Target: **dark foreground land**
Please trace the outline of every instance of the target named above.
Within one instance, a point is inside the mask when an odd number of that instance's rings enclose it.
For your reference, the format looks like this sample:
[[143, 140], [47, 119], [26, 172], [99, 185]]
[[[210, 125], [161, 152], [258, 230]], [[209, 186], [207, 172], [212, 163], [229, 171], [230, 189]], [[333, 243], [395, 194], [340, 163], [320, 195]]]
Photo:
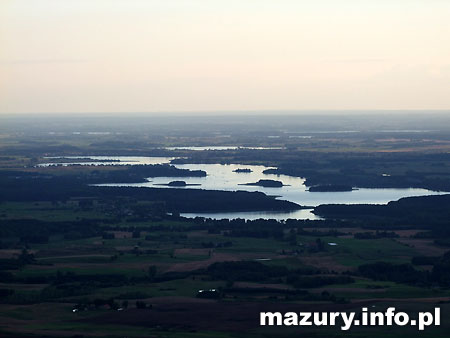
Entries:
[[[308, 186], [330, 187], [416, 187], [450, 191], [450, 135], [441, 115], [432, 126], [428, 119], [415, 119], [421, 130], [403, 121], [390, 120], [392, 128], [406, 131], [378, 132], [380, 126], [375, 118], [366, 122], [337, 119], [333, 125], [319, 126], [314, 119], [261, 124], [249, 121], [216, 121], [203, 130], [198, 119], [191, 125], [181, 120], [182, 129], [160, 121], [136, 124], [146, 128], [111, 122], [107, 125], [90, 123], [89, 131], [108, 131], [112, 134], [92, 135], [74, 122], [66, 123], [55, 121], [50, 134], [44, 123], [6, 120], [10, 126], [1, 125], [0, 160], [0, 337], [302, 337], [447, 337], [450, 328], [450, 195], [405, 198], [385, 205], [321, 205], [313, 210], [325, 220], [252, 221], [236, 220], [187, 219], [178, 216], [180, 212], [215, 211], [295, 210], [303, 207], [259, 193], [212, 191], [198, 189], [98, 187], [91, 184], [143, 182], [147, 177], [203, 177], [206, 172], [181, 170], [169, 165], [119, 167], [105, 161], [102, 166], [35, 167], [46, 156], [119, 155], [184, 157], [183, 162], [259, 164], [278, 167], [277, 172], [304, 177]], [[355, 311], [359, 314], [364, 306], [376, 312], [392, 307], [416, 317], [418, 312], [441, 308], [441, 326], [431, 326], [420, 332], [414, 327], [355, 327], [345, 332], [336, 327], [262, 327], [258, 325], [260, 311]], [[168, 150], [163, 147], [182, 146], [239, 146], [277, 148], [210, 151]], [[82, 137], [71, 133], [72, 129], [87, 133]], [[362, 125], [358, 133], [343, 133]], [[128, 131], [132, 136], [124, 138], [120, 133]]]

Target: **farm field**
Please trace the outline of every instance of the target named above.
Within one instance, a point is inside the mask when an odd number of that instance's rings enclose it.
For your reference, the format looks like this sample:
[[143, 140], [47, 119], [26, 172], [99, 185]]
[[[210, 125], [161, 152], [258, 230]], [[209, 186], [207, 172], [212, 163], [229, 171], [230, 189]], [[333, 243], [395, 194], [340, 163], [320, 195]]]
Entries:
[[[167, 138], [164, 130], [142, 131], [125, 140], [116, 135], [89, 135], [81, 141], [73, 134], [49, 135], [44, 126], [35, 125], [30, 136], [3, 132], [0, 147], [0, 336], [36, 338], [77, 337], [145, 337], [240, 338], [305, 336], [310, 337], [397, 337], [404, 334], [413, 337], [446, 337], [450, 321], [450, 259], [449, 196], [450, 158], [445, 148], [449, 137], [445, 132], [401, 134], [403, 141], [380, 141], [379, 137], [396, 136], [377, 132], [314, 134], [309, 138], [291, 138], [287, 126], [267, 130], [255, 124], [255, 134], [235, 127], [231, 141], [216, 136], [218, 125], [199, 137], [188, 124]], [[184, 212], [291, 212], [309, 205], [306, 199], [302, 205], [261, 192], [208, 190], [201, 187], [146, 187], [96, 186], [107, 183], [140, 183], [160, 178], [180, 181], [208, 177], [208, 171], [176, 168], [176, 163], [260, 165], [272, 168], [268, 174], [303, 182], [304, 186], [338, 186], [343, 182], [359, 189], [431, 189], [433, 196], [412, 196], [382, 204], [326, 204], [315, 206], [311, 211], [316, 219], [222, 219], [179, 216]], [[259, 327], [259, 313], [263, 311], [298, 312], [305, 311], [338, 312], [385, 311], [389, 306], [415, 317], [419, 311], [431, 311], [438, 306], [441, 310], [441, 326], [428, 326], [423, 332], [411, 327], [354, 327], [346, 332], [337, 327]], [[145, 158], [172, 158], [171, 163], [120, 165], [120, 160], [98, 162], [88, 157], [100, 154]], [[67, 161], [76, 162], [83, 158], [90, 165], [38, 166], [49, 161], [60, 161], [65, 156]], [[338, 194], [343, 192], [324, 191], [316, 194]], [[280, 138], [267, 138], [275, 132]]]

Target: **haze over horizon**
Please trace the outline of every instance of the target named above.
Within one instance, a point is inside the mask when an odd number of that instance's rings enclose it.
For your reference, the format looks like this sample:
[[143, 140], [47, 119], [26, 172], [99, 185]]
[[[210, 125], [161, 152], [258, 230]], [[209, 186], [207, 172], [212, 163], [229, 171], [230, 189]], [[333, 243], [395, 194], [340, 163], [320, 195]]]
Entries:
[[382, 0], [305, 1], [199, 0], [146, 1], [104, 0], [3, 0], [0, 5], [0, 114], [49, 113], [93, 113], [158, 112], [201, 113], [274, 111], [293, 112], [404, 110], [440, 110], [447, 115], [450, 105], [450, 2], [442, 0], [411, 0], [407, 2]]

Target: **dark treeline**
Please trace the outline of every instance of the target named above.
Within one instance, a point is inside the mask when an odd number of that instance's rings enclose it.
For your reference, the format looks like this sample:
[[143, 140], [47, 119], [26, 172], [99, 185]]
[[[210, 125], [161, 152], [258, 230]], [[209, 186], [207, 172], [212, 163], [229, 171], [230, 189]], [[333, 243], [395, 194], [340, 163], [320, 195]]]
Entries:
[[450, 236], [450, 194], [442, 195], [403, 198], [398, 201], [389, 202], [387, 205], [322, 205], [315, 208], [314, 212], [319, 215], [330, 218], [345, 219], [364, 223], [369, 228], [377, 229], [388, 228], [409, 228], [428, 229], [432, 230], [434, 236]]
[[388, 238], [396, 238], [400, 237], [397, 233], [390, 231], [378, 231], [378, 229], [375, 233], [371, 232], [364, 232], [356, 233], [354, 234], [354, 238], [359, 239], [369, 239]]
[[450, 251], [439, 257], [433, 257], [433, 261], [426, 259], [418, 259], [416, 258], [411, 261], [414, 263], [432, 263], [432, 270], [430, 271], [416, 270], [413, 265], [407, 263], [403, 264], [394, 264], [386, 262], [379, 262], [367, 264], [364, 264], [358, 267], [357, 272], [360, 275], [374, 280], [385, 281], [390, 281], [421, 286], [425, 286], [438, 285], [444, 287], [450, 287]]
[[232, 261], [230, 262], [220, 262], [212, 264], [204, 271], [198, 272], [207, 274], [213, 280], [242, 281], [275, 283], [281, 283], [285, 282], [297, 289], [306, 288], [311, 288], [334, 284], [342, 284], [353, 283], [354, 279], [347, 275], [326, 275], [327, 271], [323, 271], [312, 267], [305, 267], [294, 269], [289, 269], [283, 266], [269, 265], [254, 261]]
[[47, 176], [32, 174], [26, 174], [18, 176], [15, 172], [11, 173], [3, 172], [0, 176], [0, 201], [66, 201], [74, 197], [85, 197], [101, 199], [114, 200], [125, 197], [147, 201], [164, 202], [168, 212], [196, 212], [219, 211], [241, 211], [280, 210], [286, 211], [300, 209], [299, 205], [287, 201], [277, 200], [260, 192], [230, 191], [218, 191], [194, 189], [175, 189], [132, 187], [103, 187], [89, 186], [90, 183], [99, 183], [99, 181], [91, 179], [86, 180], [81, 176], [68, 175], [62, 176]]
[[166, 207], [168, 212], [196, 212], [219, 211], [241, 211], [264, 210], [295, 210], [301, 207], [294, 203], [275, 199], [260, 192], [252, 192], [238, 191], [234, 192], [193, 189], [177, 189], [137, 188], [115, 187], [94, 187], [98, 189], [94, 192], [104, 198], [114, 198], [117, 196], [130, 196], [139, 200], [156, 201], [165, 201]]
[[275, 278], [279, 278], [286, 275], [290, 272], [286, 267], [278, 266], [270, 266], [254, 261], [239, 261], [235, 262], [220, 262], [212, 264], [206, 269], [206, 273], [214, 280], [249, 281], [269, 281]]
[[[414, 187], [450, 191], [450, 175], [447, 170], [442, 170], [442, 164], [450, 161], [450, 155], [445, 153], [434, 154], [408, 153], [383, 154], [371, 153], [327, 153], [326, 160], [319, 153], [313, 153], [302, 159], [301, 163], [295, 162], [284, 162], [280, 163], [278, 172], [289, 175], [305, 177], [307, 186], [322, 185], [330, 184], [369, 188], [403, 188]], [[404, 163], [403, 168], [410, 168], [398, 174], [389, 173], [389, 168], [394, 167], [399, 163]], [[417, 165], [418, 161], [429, 164], [432, 170], [418, 170]], [[325, 168], [335, 168], [333, 174], [322, 170]], [[376, 167], [378, 172], [373, 172]], [[327, 161], [325, 165], [323, 160]], [[385, 173], [389, 175], [381, 175]]]
[[7, 183], [12, 179], [16, 180], [27, 179], [58, 179], [63, 180], [69, 178], [79, 184], [121, 183], [136, 183], [145, 182], [147, 177], [204, 177], [208, 174], [202, 170], [181, 169], [169, 164], [156, 164], [154, 165], [130, 165], [107, 167], [90, 165], [73, 165], [67, 168], [63, 167], [59, 167], [60, 173], [56, 172], [54, 167], [47, 168], [43, 171], [35, 168], [27, 171], [15, 170], [8, 170], [0, 171], [0, 181], [3, 185]]
[[65, 239], [75, 239], [86, 238], [96, 236], [102, 232], [98, 221], [85, 219], [77, 221], [55, 221], [51, 222], [32, 219], [13, 219], [11, 220], [0, 220], [0, 238], [17, 237], [24, 243], [47, 243], [50, 236], [61, 234], [64, 235]]
[[414, 268], [411, 264], [395, 264], [384, 262], [377, 262], [375, 263], [365, 264], [358, 267], [358, 271], [361, 276], [369, 278], [374, 280], [385, 281], [393, 281], [399, 283], [413, 284], [417, 285], [418, 284], [423, 285], [427, 284], [429, 280], [428, 273], [423, 271], [419, 271]]

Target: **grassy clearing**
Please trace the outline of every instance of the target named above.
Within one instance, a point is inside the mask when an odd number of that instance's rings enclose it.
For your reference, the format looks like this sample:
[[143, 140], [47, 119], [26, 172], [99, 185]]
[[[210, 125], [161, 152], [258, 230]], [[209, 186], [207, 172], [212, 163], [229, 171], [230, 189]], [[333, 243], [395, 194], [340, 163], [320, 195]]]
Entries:
[[404, 263], [409, 262], [412, 256], [418, 255], [417, 251], [413, 248], [407, 246], [393, 239], [384, 239], [362, 240], [347, 238], [326, 237], [322, 239], [325, 242], [332, 242], [337, 243], [337, 246], [328, 246], [327, 251], [335, 258], [338, 263], [351, 267], [355, 267], [361, 264], [378, 261], [383, 261], [395, 263]]
[[82, 219], [91, 219], [102, 220], [110, 218], [104, 213], [94, 210], [85, 210], [78, 208], [74, 202], [69, 202], [62, 204], [53, 204], [52, 202], [6, 202], [0, 204], [0, 219], [35, 219], [45, 221], [74, 221]]

